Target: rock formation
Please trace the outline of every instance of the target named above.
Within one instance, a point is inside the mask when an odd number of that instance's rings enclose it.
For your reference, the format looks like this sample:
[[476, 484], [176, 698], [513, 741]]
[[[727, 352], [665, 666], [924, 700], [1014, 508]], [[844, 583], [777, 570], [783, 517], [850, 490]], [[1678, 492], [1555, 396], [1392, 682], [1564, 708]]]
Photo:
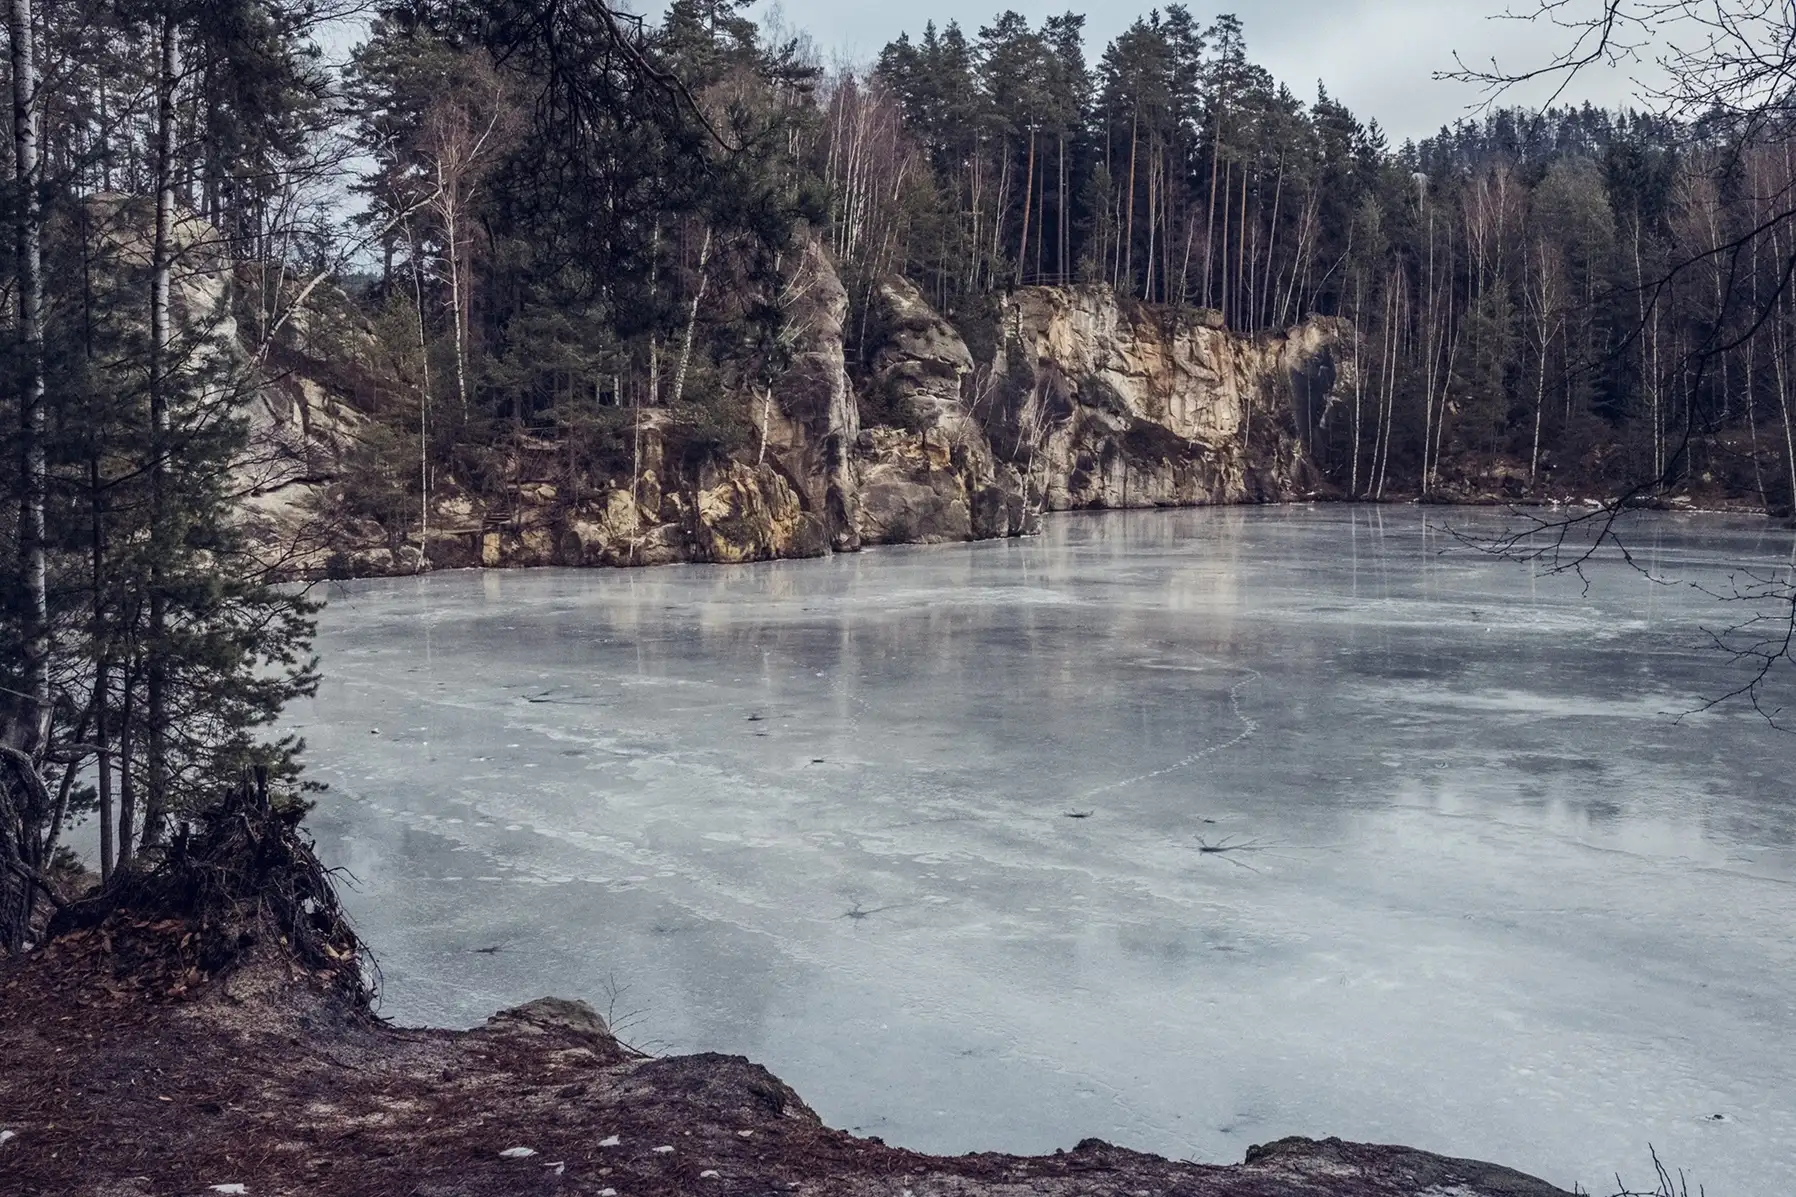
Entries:
[[997, 352], [976, 408], [994, 451], [1022, 470], [1051, 510], [1248, 503], [1294, 499], [1314, 492], [1322, 483], [1304, 453], [1308, 432], [1318, 425], [1340, 373], [1334, 347], [1352, 333], [1337, 320], [1314, 319], [1284, 334], [1245, 336], [1225, 331], [1207, 313], [1149, 308], [1098, 286], [1025, 288], [1010, 296], [1001, 311]]
[[793, 344], [793, 363], [772, 389], [773, 403], [762, 402], [762, 442], [767, 449], [776, 438], [766, 421], [776, 420], [779, 430], [775, 454], [809, 497], [808, 509], [822, 516], [831, 549], [850, 552], [860, 547], [857, 492], [851, 454], [860, 430], [859, 411], [847, 373], [844, 331], [849, 306], [847, 293], [820, 242], [809, 240], [786, 287], [787, 333]]
[[1018, 536], [1034, 529], [1035, 518], [1021, 474], [1010, 464], [997, 461], [985, 432], [974, 418], [969, 394], [977, 371], [964, 339], [928, 305], [910, 282], [892, 277], [874, 295], [868, 321], [873, 328], [870, 376], [861, 403], [885, 419], [861, 434], [857, 443], [861, 538], [868, 543], [933, 543]]
[[274, 1197], [427, 1194], [437, 1197], [668, 1197], [773, 1193], [820, 1197], [1128, 1197], [1143, 1193], [1225, 1197], [1571, 1197], [1543, 1180], [1495, 1165], [1395, 1147], [1293, 1138], [1250, 1148], [1239, 1165], [1175, 1162], [1090, 1139], [1049, 1155], [925, 1155], [828, 1127], [793, 1088], [747, 1058], [714, 1054], [650, 1058], [624, 1047], [590, 1006], [549, 999], [506, 1011], [469, 1031], [400, 1030], [318, 990], [307, 971], [272, 957], [166, 997], [162, 987], [139, 983], [152, 935], [172, 954], [189, 925], [173, 919], [129, 931], [128, 956], [102, 946], [100, 932], [62, 940], [25, 962], [0, 961], [9, 1017], [0, 1021], [0, 1192], [104, 1197], [233, 1191]]
[[[1347, 326], [1319, 318], [1282, 334], [1245, 336], [1228, 332], [1208, 313], [1150, 308], [1097, 286], [1024, 288], [1003, 300], [990, 360], [976, 358], [962, 334], [902, 278], [888, 278], [868, 297], [857, 364], [846, 349], [849, 298], [826, 251], [813, 239], [791, 261], [779, 285], [788, 365], [769, 384], [743, 383], [735, 438], [698, 457], [681, 449], [668, 410], [631, 412], [629, 466], [611, 477], [570, 478], [561, 448], [520, 431], [507, 450], [508, 494], [475, 496], [440, 478], [426, 551], [430, 566], [657, 565], [678, 561], [733, 563], [857, 550], [864, 544], [954, 542], [1029, 534], [1045, 510], [1259, 502], [1303, 498], [1324, 486], [1304, 450], [1339, 384]], [[255, 487], [254, 513], [302, 573], [390, 573], [418, 568], [415, 515], [391, 529], [369, 519], [328, 521], [328, 479], [357, 435], [358, 418], [344, 401], [365, 351], [353, 317], [325, 351], [314, 317], [281, 342], [284, 368], [255, 414], [263, 457], [278, 463], [272, 483]]]

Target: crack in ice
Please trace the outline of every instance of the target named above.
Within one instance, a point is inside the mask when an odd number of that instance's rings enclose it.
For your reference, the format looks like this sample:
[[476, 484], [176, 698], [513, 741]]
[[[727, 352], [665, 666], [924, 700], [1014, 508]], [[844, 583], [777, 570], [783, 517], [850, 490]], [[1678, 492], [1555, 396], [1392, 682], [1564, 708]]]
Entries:
[[1204, 748], [1165, 767], [1110, 783], [1084, 792], [1078, 796], [1081, 801], [1114, 792], [1188, 768], [1215, 754], [1236, 746], [1252, 738], [1259, 731], [1259, 723], [1247, 715], [1241, 708], [1240, 697], [1244, 688], [1261, 677], [1260, 672], [1249, 669], [1247, 675], [1229, 689], [1229, 701], [1232, 712], [1242, 725], [1242, 731], [1230, 740]]

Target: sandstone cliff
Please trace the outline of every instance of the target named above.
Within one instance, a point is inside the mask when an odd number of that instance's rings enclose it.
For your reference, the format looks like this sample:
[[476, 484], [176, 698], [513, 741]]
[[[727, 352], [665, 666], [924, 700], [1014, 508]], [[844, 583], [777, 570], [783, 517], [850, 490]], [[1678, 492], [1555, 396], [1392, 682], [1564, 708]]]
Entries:
[[1322, 483], [1305, 456], [1306, 432], [1317, 425], [1340, 376], [1335, 347], [1352, 333], [1338, 321], [1315, 319], [1284, 334], [1244, 336], [1223, 330], [1199, 312], [1158, 310], [1118, 298], [1107, 287], [1026, 288], [1011, 295], [1002, 309], [998, 348], [978, 410], [994, 450], [1021, 468], [1050, 510], [1266, 502], [1303, 497]]
[[865, 543], [940, 542], [1021, 535], [1035, 530], [1038, 510], [1017, 467], [997, 459], [987, 434], [975, 417], [972, 392], [978, 372], [965, 341], [948, 322], [933, 311], [911, 283], [895, 277], [886, 281], [873, 296], [868, 322], [874, 330], [869, 346], [871, 367], [861, 402], [884, 419], [857, 440], [857, 479], [861, 493], [860, 532]]
[[[439, 480], [425, 549], [430, 567], [660, 564], [679, 561], [739, 562], [853, 551], [865, 544], [936, 543], [1026, 535], [1049, 510], [1265, 502], [1303, 497], [1323, 487], [1304, 447], [1340, 384], [1346, 326], [1318, 319], [1282, 334], [1243, 336], [1224, 331], [1202, 313], [1148, 308], [1099, 287], [1026, 287], [1001, 302], [994, 348], [982, 360], [909, 281], [893, 277], [874, 289], [860, 318], [858, 361], [849, 361], [849, 298], [826, 252], [813, 240], [794, 256], [781, 281], [788, 365], [770, 384], [742, 386], [737, 440], [696, 460], [677, 449], [668, 411], [631, 412], [629, 465], [605, 477], [569, 477], [558, 445], [520, 432], [508, 448], [503, 495]], [[290, 336], [284, 372], [256, 417], [265, 454], [281, 463], [273, 486], [258, 486], [257, 518], [277, 535], [298, 573], [390, 573], [418, 569], [416, 513], [396, 521], [328, 519], [330, 470], [359, 432], [343, 401], [345, 365], [318, 351], [317, 319]], [[355, 359], [359, 335], [351, 328], [340, 351]]]

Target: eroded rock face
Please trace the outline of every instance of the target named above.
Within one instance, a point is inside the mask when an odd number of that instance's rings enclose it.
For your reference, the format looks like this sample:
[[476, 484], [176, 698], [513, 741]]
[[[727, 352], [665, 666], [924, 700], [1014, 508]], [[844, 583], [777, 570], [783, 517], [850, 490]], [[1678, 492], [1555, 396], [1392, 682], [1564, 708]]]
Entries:
[[868, 321], [874, 330], [871, 374], [861, 403], [864, 422], [871, 411], [883, 418], [882, 425], [863, 431], [857, 442], [860, 535], [866, 543], [934, 543], [1015, 536], [1034, 531], [1035, 523], [1021, 476], [1012, 464], [996, 460], [991, 444], [973, 415], [969, 393], [976, 367], [964, 339], [928, 305], [909, 281], [892, 277], [876, 291]]
[[[1199, 313], [1150, 309], [1098, 287], [1026, 288], [1005, 299], [992, 360], [977, 360], [962, 335], [902, 277], [876, 287], [865, 313], [864, 371], [851, 380], [847, 357], [848, 295], [825, 248], [812, 237], [792, 259], [781, 285], [791, 363], [770, 385], [742, 384], [750, 442], [696, 465], [676, 451], [666, 409], [640, 410], [628, 470], [613, 477], [563, 478], [566, 457], [556, 443], [518, 436], [502, 473], [519, 481], [478, 501], [439, 477], [425, 549], [429, 567], [629, 566], [691, 561], [734, 563], [857, 550], [862, 544], [939, 543], [1024, 535], [1036, 531], [1043, 510], [1259, 502], [1303, 497], [1322, 485], [1304, 450], [1340, 385], [1349, 329], [1335, 320], [1314, 320], [1284, 334], [1236, 336]], [[415, 512], [387, 528], [370, 519], [322, 521], [319, 500], [359, 429], [356, 402], [375, 354], [365, 325], [326, 313], [305, 313], [280, 341], [283, 372], [253, 400], [259, 457], [274, 466], [252, 491], [251, 515], [288, 544], [297, 572], [397, 573], [419, 568]]]
[[561, 527], [552, 544], [534, 545], [527, 524], [541, 515], [523, 510], [517, 517], [526, 527], [495, 534], [494, 565], [633, 566], [693, 561], [729, 564], [824, 555], [830, 548], [822, 519], [805, 507], [804, 498], [777, 469], [732, 461], [703, 469], [693, 486], [662, 491], [654, 471], [645, 471], [647, 484], [634, 492], [616, 487], [560, 513]]
[[810, 237], [785, 284], [790, 298], [786, 308], [793, 345], [793, 362], [767, 395], [754, 397], [763, 437], [762, 455], [770, 455], [807, 498], [807, 510], [822, 516], [830, 548], [839, 552], [859, 549], [858, 493], [851, 454], [860, 430], [859, 409], [847, 374], [844, 329], [849, 307], [847, 293], [822, 242]]
[[1336, 320], [1316, 319], [1282, 334], [1244, 336], [1216, 327], [1200, 313], [1150, 309], [1097, 286], [1020, 289], [1003, 307], [989, 387], [976, 409], [996, 454], [1020, 468], [1050, 509], [1197, 505], [1272, 501], [1303, 497], [1321, 483], [1303, 452], [1307, 431], [1318, 425], [1336, 387], [1345, 355], [1335, 351], [1351, 331]]

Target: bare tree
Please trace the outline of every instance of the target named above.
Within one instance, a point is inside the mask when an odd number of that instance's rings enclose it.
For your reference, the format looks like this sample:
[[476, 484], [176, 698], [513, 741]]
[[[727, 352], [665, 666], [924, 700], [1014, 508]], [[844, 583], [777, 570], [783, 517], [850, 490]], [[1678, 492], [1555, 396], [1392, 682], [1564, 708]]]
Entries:
[[1524, 295], [1528, 316], [1534, 333], [1536, 356], [1535, 385], [1535, 404], [1529, 478], [1532, 485], [1539, 473], [1549, 359], [1554, 342], [1561, 335], [1565, 320], [1563, 295], [1563, 254], [1543, 237], [1537, 237], [1528, 250]]
[[484, 177], [498, 159], [508, 116], [502, 81], [485, 54], [462, 55], [454, 86], [435, 101], [424, 116], [422, 152], [432, 174], [431, 185], [423, 202], [439, 221], [449, 296], [457, 400], [465, 416], [468, 408], [469, 262], [469, 215]]
[[[1724, 372], [1730, 356], [1769, 329], [1787, 438], [1789, 433], [1787, 313], [1796, 305], [1796, 190], [1786, 172], [1785, 185], [1754, 206], [1751, 226], [1727, 236], [1717, 228], [1650, 270], [1639, 248], [1640, 215], [1633, 213], [1634, 289], [1639, 320], [1613, 352], [1638, 354], [1653, 416], [1653, 469], [1624, 481], [1597, 509], [1568, 515], [1525, 516], [1515, 531], [1481, 547], [1498, 554], [1542, 563], [1552, 570], [1579, 572], [1607, 547], [1639, 567], [1622, 534], [1628, 511], [1675, 480], [1701, 430], [1718, 425], [1718, 415], [1696, 409], [1711, 371]], [[1723, 158], [1741, 159], [1766, 138], [1787, 146], [1796, 129], [1796, 5], [1783, 0], [1525, 0], [1524, 7], [1499, 14], [1498, 19], [1533, 21], [1560, 34], [1560, 48], [1543, 61], [1518, 68], [1492, 60], [1486, 67], [1459, 66], [1436, 76], [1479, 85], [1491, 104], [1523, 84], [1553, 83], [1550, 105], [1587, 69], [1653, 66], [1658, 81], [1641, 85], [1640, 99], [1685, 126], [1696, 122]], [[1773, 685], [1796, 673], [1796, 570], [1791, 568], [1737, 580], [1726, 597], [1750, 612], [1710, 638], [1747, 676], [1741, 684], [1709, 700], [1704, 707], [1744, 701], [1776, 727], [1783, 713], [1771, 697]], [[1664, 354], [1660, 303], [1681, 284], [1701, 279], [1705, 271], [1721, 278], [1706, 329]], [[1767, 250], [1775, 277], [1771, 288], [1729, 286]], [[1672, 380], [1687, 398], [1677, 428], [1667, 427], [1661, 397]], [[1796, 443], [1790, 447], [1793, 492], [1796, 488]]]

